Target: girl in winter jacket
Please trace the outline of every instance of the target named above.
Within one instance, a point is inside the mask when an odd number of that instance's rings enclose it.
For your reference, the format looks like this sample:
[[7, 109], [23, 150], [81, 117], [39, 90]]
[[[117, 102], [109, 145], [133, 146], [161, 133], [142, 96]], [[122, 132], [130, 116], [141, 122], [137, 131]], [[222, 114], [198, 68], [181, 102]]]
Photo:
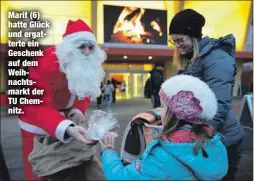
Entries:
[[160, 113], [163, 125], [163, 129], [160, 137], [152, 141], [147, 147], [141, 157], [130, 164], [126, 166], [123, 165], [118, 154], [114, 149], [114, 137], [107, 133], [104, 139], [101, 143], [103, 150], [101, 157], [104, 171], [104, 175], [107, 180], [219, 180], [226, 175], [228, 167], [227, 152], [225, 147], [221, 141], [221, 136], [212, 130], [207, 121], [213, 118], [217, 112], [217, 101], [214, 94], [207, 84], [197, 78], [187, 75], [177, 75], [165, 81], [159, 93], [162, 106], [160, 109]]
[[235, 58], [235, 37], [231, 34], [217, 39], [209, 38], [208, 36], [202, 37], [202, 28], [205, 24], [205, 19], [203, 15], [191, 9], [186, 9], [176, 14], [171, 21], [169, 27], [170, 41], [175, 47], [175, 52], [173, 58], [173, 63], [181, 74], [190, 75], [197, 77], [207, 83], [215, 94], [218, 104], [218, 111], [214, 118], [208, 121], [211, 126], [217, 131], [218, 131], [223, 135], [222, 140], [227, 149], [229, 169], [227, 174], [222, 180], [233, 181], [237, 172], [242, 154], [243, 148], [243, 143], [245, 135], [243, 128], [241, 125], [234, 112], [232, 101], [235, 78], [237, 72], [237, 68]]

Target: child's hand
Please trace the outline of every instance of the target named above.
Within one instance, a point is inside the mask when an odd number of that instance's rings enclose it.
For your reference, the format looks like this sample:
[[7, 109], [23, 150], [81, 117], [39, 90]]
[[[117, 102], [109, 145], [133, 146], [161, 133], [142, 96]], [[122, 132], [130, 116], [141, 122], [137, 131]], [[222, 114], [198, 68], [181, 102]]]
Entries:
[[109, 132], [107, 132], [106, 134], [105, 132], [104, 139], [99, 141], [103, 152], [105, 150], [103, 149], [110, 148], [108, 147], [113, 148], [115, 147], [115, 139], [117, 136], [116, 134]]

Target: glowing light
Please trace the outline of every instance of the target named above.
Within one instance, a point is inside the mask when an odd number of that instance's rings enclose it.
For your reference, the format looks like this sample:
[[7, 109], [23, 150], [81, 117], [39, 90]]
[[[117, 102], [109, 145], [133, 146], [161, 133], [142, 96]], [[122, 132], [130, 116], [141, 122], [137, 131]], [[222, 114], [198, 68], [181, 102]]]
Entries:
[[[203, 29], [203, 34], [213, 38], [218, 38], [224, 36], [228, 34], [233, 34], [236, 39], [236, 48], [238, 51], [242, 51], [244, 47], [247, 29], [248, 27], [248, 20], [250, 16], [252, 1], [229, 1], [215, 1], [184, 1], [184, 9], [188, 9], [190, 8], [195, 10], [202, 14], [206, 19], [206, 23]], [[218, 8], [223, 9], [223, 11], [218, 11]], [[209, 7], [209, 9], [206, 8]]]

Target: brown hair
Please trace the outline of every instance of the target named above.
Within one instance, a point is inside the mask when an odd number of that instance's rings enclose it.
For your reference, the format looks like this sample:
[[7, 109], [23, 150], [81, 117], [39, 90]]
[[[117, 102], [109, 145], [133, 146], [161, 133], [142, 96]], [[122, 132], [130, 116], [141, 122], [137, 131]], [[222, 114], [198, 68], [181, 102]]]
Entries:
[[[178, 120], [175, 116], [170, 114], [170, 111], [168, 107], [165, 115], [164, 122], [165, 125], [162, 132], [169, 140], [172, 133], [180, 129], [180, 127], [187, 123], [183, 120]], [[204, 125], [195, 124], [191, 124], [192, 126], [192, 130], [191, 130], [196, 136], [196, 143], [193, 149], [194, 155], [197, 155], [200, 149], [204, 150], [203, 148], [203, 144], [204, 140], [206, 141], [212, 138], [209, 134], [204, 128]]]
[[[173, 57], [173, 66], [177, 68], [178, 70], [182, 70], [184, 67], [184, 58], [180, 53], [178, 48], [175, 48], [174, 54]], [[193, 38], [192, 36], [191, 40], [192, 38], [193, 46], [193, 56], [191, 60], [189, 61], [193, 62], [197, 59], [199, 52], [199, 47], [197, 38]]]

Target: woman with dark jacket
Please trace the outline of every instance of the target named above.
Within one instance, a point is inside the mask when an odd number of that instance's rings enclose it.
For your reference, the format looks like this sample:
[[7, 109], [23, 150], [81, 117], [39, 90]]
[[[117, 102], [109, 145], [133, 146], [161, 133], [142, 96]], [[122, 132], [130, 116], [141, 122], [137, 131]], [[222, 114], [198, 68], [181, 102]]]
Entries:
[[151, 83], [152, 87], [150, 88], [152, 88], [151, 99], [153, 106], [153, 108], [159, 107], [161, 106], [160, 101], [159, 95], [159, 91], [164, 80], [163, 76], [163, 72], [164, 66], [163, 64], [155, 64], [154, 68], [150, 71], [151, 77], [150, 75], [151, 79]]
[[197, 12], [191, 9], [186, 9], [176, 14], [171, 21], [169, 29], [170, 41], [175, 47], [174, 60], [174, 64], [178, 69], [180, 74], [185, 74], [197, 77], [206, 82], [215, 94], [218, 101], [218, 111], [215, 117], [211, 120], [209, 120], [210, 125], [212, 125], [214, 129], [222, 134], [222, 141], [227, 148], [229, 167], [227, 175], [225, 176], [223, 180], [234, 180], [241, 158], [243, 142], [245, 136], [244, 131], [241, 125], [234, 114], [234, 108], [233, 110], [232, 100], [235, 77], [237, 70], [235, 59], [235, 39], [233, 35], [228, 35], [222, 38], [214, 39], [207, 37], [202, 37], [202, 28], [205, 24], [205, 18]]

